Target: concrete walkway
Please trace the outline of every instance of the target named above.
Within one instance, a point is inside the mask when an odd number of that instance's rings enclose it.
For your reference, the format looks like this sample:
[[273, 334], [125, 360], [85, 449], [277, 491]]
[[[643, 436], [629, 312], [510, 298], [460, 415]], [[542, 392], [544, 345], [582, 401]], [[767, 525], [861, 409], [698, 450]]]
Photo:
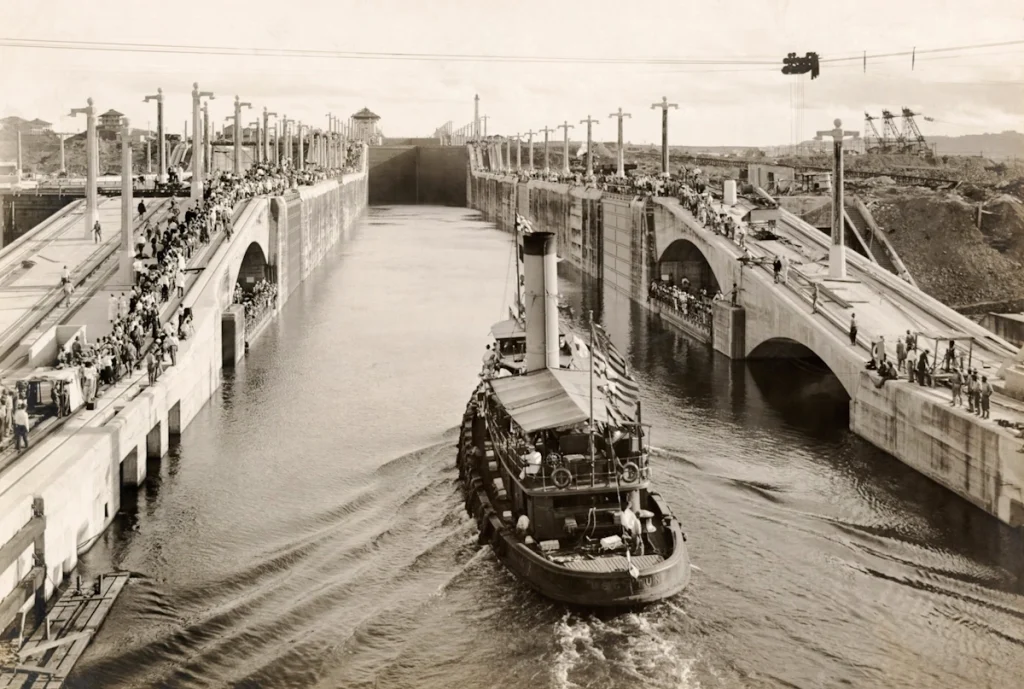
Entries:
[[[810, 313], [814, 281], [823, 286], [849, 305], [845, 307], [820, 291], [816, 317], [838, 331], [837, 335], [848, 341], [849, 324], [855, 312], [858, 325], [857, 343], [853, 346], [866, 363], [870, 359], [871, 343], [883, 335], [888, 358], [896, 359], [896, 341], [910, 330], [918, 334], [918, 348], [930, 350], [933, 364], [938, 355], [936, 370], [940, 370], [948, 340], [939, 340], [937, 352], [935, 340], [928, 340], [920, 333], [937, 332], [956, 332], [962, 337], [975, 336], [969, 364], [997, 388], [1001, 385], [1000, 369], [1011, 352], [995, 341], [986, 341], [978, 337], [969, 325], [949, 322], [965, 318], [956, 314], [943, 315], [897, 292], [852, 260], [848, 260], [848, 279], [840, 281], [828, 278], [828, 245], [830, 238], [814, 228], [804, 228], [783, 220], [776, 227], [777, 240], [758, 240], [746, 235], [745, 243], [754, 259], [762, 259], [759, 269], [771, 274], [774, 256], [785, 256], [790, 264], [788, 283], [776, 288], [788, 290], [805, 302]], [[995, 424], [997, 418], [1013, 424], [1024, 424], [1024, 404], [997, 392], [990, 399], [990, 420], [978, 422]], [[715, 211], [730, 214], [737, 222], [754, 206], [741, 199], [736, 206], [728, 207], [714, 202]], [[950, 404], [952, 391], [943, 385], [933, 388], [915, 385], [919, 392]], [[689, 212], [680, 207], [678, 212], [683, 213], [695, 228], [701, 227]], [[967, 362], [967, 341], [957, 341], [957, 351], [965, 353], [965, 367]], [[911, 385], [904, 375], [900, 380], [890, 381], [885, 385]], [[733, 241], [734, 252], [738, 259], [743, 252]], [[1005, 433], [1019, 438], [1017, 431], [1000, 429]]]

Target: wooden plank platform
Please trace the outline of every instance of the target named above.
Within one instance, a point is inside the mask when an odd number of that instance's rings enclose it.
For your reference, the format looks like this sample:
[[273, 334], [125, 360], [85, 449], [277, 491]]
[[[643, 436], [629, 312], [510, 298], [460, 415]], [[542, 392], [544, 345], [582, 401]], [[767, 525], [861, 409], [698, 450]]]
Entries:
[[[583, 559], [560, 563], [564, 567], [574, 570], [598, 573], [620, 572], [628, 570], [628, 564], [625, 556], [607, 556], [588, 560]], [[656, 565], [665, 559], [660, 555], [653, 554], [631, 557], [632, 563], [641, 571]]]
[[[18, 651], [20, 665], [0, 667], [0, 689], [59, 689], [108, 615], [114, 603], [129, 579], [128, 572], [102, 575], [100, 594], [94, 595], [92, 585], [84, 587], [80, 596], [72, 589], [66, 590], [48, 612], [47, 621], [40, 625]], [[62, 640], [67, 640], [62, 644], [54, 644]]]

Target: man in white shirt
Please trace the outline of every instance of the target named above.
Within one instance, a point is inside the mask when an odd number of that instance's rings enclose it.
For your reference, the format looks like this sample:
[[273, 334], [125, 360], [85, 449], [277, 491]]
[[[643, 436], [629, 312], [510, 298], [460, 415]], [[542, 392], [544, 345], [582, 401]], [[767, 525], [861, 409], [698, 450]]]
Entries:
[[29, 419], [24, 402], [19, 402], [14, 413], [14, 423], [15, 449], [18, 450], [22, 449], [21, 445], [24, 444], [24, 450], [29, 448], [28, 431]]

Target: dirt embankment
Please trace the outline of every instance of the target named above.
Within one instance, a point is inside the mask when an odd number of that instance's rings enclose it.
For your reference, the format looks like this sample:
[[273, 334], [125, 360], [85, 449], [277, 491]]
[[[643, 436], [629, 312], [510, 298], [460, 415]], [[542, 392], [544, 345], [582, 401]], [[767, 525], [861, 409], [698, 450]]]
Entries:
[[998, 196], [984, 203], [980, 230], [978, 226], [978, 202], [968, 200], [957, 194], [910, 191], [891, 188], [884, 193], [876, 193], [864, 199], [871, 212], [922, 289], [950, 306], [968, 311], [979, 308], [1017, 308], [1024, 299], [1024, 207], [1019, 200], [1006, 195]]

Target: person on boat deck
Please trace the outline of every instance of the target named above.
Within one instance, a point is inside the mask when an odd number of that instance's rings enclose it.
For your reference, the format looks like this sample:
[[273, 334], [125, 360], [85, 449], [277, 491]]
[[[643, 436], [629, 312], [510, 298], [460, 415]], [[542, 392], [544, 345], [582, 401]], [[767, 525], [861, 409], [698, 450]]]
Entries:
[[483, 362], [483, 371], [484, 375], [489, 375], [493, 373], [498, 360], [497, 353], [493, 347], [489, 344], [487, 344], [485, 353], [482, 358]]

